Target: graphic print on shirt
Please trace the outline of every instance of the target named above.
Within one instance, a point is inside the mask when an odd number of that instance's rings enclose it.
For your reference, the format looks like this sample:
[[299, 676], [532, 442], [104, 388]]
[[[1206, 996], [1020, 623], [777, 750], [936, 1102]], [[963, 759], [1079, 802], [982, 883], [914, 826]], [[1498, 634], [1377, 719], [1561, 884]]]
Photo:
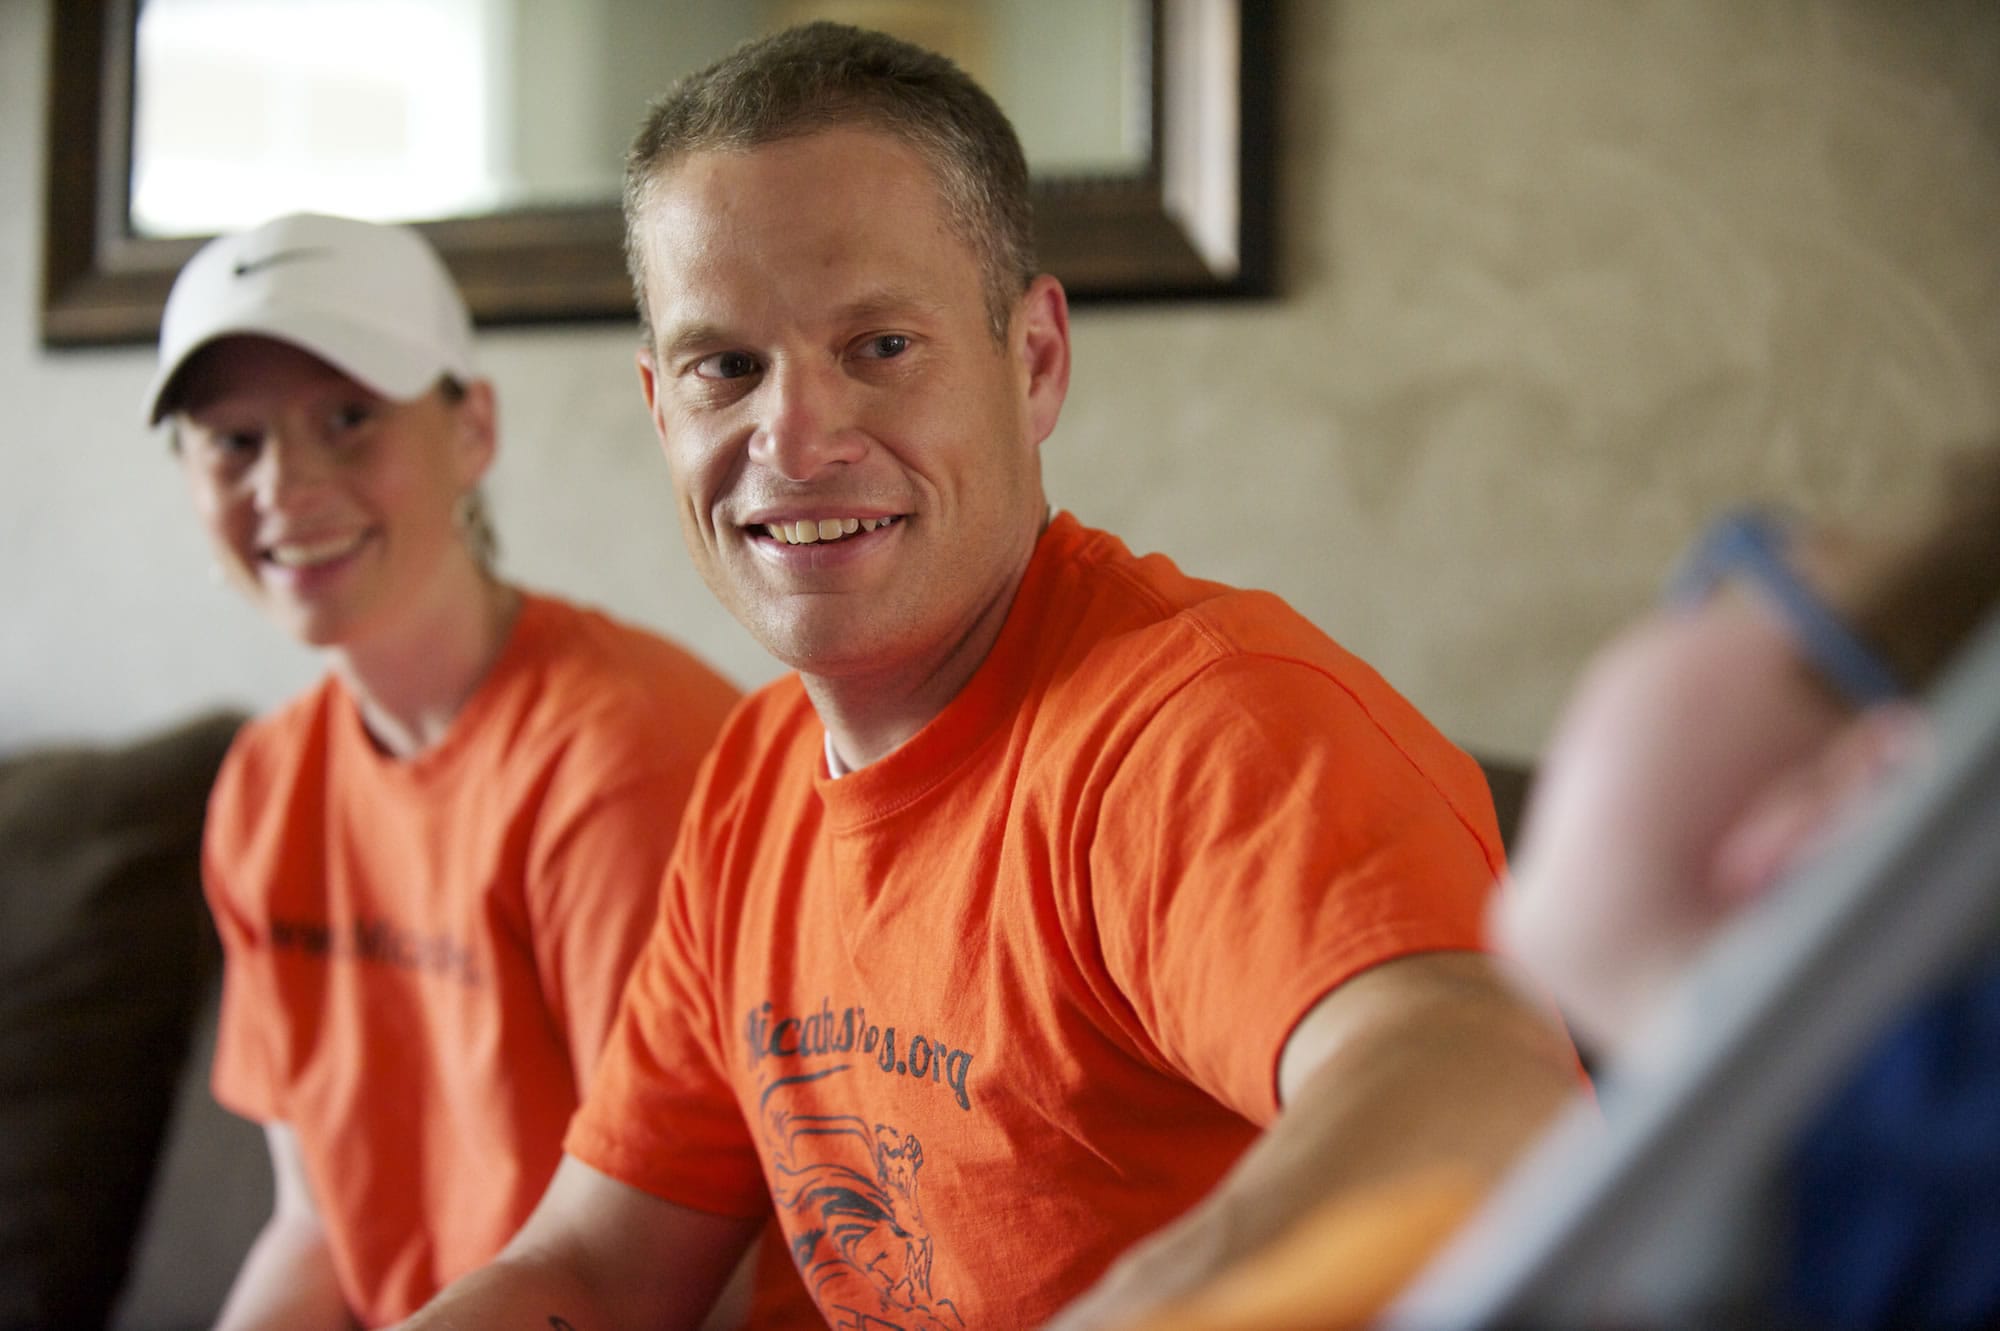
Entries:
[[425, 935], [386, 919], [364, 917], [337, 926], [322, 920], [272, 916], [267, 931], [268, 945], [275, 951], [290, 951], [318, 960], [384, 965], [439, 977], [470, 987], [482, 987], [486, 981], [468, 945], [444, 935]]
[[847, 1007], [837, 1017], [828, 999], [804, 1018], [776, 1015], [770, 1002], [749, 1011], [746, 1027], [750, 1066], [760, 1086], [757, 1128], [771, 1169], [774, 1204], [804, 1282], [834, 1331], [964, 1331], [954, 1301], [932, 1287], [933, 1240], [924, 1218], [920, 1194], [924, 1147], [915, 1134], [853, 1115], [800, 1112], [789, 1103], [807, 1085], [823, 1103], [827, 1081], [881, 1075], [927, 1082], [969, 1113], [972, 1054], [930, 1037], [912, 1036], [899, 1043], [897, 1028], [869, 1025], [864, 1007]]

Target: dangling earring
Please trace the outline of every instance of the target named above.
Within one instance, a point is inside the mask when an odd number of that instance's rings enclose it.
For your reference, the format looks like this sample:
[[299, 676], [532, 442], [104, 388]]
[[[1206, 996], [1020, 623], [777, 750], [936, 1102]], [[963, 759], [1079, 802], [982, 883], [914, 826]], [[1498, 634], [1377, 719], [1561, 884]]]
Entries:
[[497, 540], [481, 493], [476, 488], [460, 493], [453, 506], [453, 520], [466, 546], [481, 569], [490, 574], [494, 571], [497, 555]]

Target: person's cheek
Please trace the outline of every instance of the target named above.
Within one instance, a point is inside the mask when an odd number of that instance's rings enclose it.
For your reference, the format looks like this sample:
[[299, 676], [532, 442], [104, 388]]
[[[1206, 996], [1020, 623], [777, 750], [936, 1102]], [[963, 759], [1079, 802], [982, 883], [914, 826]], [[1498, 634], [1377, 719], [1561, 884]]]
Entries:
[[1842, 727], [1815, 755], [1766, 789], [1719, 843], [1707, 877], [1713, 898], [1732, 910], [1768, 891], [1787, 872], [1825, 847], [1893, 775], [1924, 752], [1927, 734], [1920, 709], [1907, 703], [1877, 707]]

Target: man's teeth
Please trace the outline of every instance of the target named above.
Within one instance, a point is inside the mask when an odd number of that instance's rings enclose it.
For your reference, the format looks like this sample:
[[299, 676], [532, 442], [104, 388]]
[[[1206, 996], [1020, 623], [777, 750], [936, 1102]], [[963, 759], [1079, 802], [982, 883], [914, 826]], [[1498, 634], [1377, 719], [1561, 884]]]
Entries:
[[280, 565], [293, 568], [309, 566], [333, 560], [350, 552], [359, 542], [359, 536], [334, 536], [321, 541], [281, 543], [270, 548], [270, 559]]
[[836, 540], [859, 531], [868, 532], [887, 526], [896, 521], [895, 517], [801, 520], [794, 523], [765, 524], [763, 530], [771, 537], [794, 545]]

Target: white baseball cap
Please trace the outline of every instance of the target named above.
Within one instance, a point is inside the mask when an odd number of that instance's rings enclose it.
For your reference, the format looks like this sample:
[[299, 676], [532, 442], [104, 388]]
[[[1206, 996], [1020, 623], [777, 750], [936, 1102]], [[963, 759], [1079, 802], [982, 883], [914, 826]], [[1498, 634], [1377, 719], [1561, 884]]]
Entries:
[[385, 398], [407, 401], [427, 391], [446, 373], [466, 380], [474, 377], [471, 322], [454, 280], [434, 249], [414, 228], [302, 212], [278, 218], [253, 229], [216, 238], [197, 251], [178, 274], [164, 309], [157, 369], [146, 395], [146, 421], [156, 425], [172, 408], [176, 377], [198, 350], [221, 337], [245, 334], [275, 338], [310, 352]]

